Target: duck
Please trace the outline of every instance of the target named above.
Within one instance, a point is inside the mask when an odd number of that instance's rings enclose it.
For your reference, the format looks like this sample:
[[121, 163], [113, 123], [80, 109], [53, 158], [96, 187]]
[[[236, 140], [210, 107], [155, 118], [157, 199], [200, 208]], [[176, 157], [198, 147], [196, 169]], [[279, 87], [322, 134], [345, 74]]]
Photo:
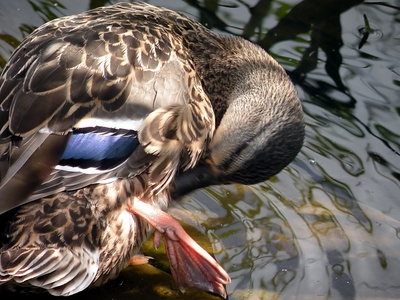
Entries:
[[302, 147], [304, 136], [304, 121], [302, 107], [294, 86], [283, 68], [262, 48], [242, 38], [216, 34], [182, 14], [145, 3], [136, 2], [116, 4], [53, 20], [37, 28], [13, 52], [0, 78], [0, 283], [26, 284], [46, 290], [53, 295], [68, 296], [102, 284], [118, 276], [119, 272], [128, 265], [145, 263], [149, 260], [139, 249], [154, 230], [154, 247], [160, 247], [163, 236], [172, 274], [179, 288], [194, 287], [226, 297], [225, 287], [231, 280], [228, 274], [211, 255], [201, 248], [166, 211], [173, 200], [199, 188], [219, 184], [253, 184], [264, 181], [278, 173], [294, 159]]

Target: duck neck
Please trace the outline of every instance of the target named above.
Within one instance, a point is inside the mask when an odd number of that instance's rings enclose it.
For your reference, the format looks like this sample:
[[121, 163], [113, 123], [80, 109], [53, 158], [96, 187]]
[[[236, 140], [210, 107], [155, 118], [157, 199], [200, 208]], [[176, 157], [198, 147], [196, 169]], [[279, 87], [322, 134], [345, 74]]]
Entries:
[[196, 39], [201, 39], [201, 43], [189, 43], [189, 47], [193, 54], [193, 59], [204, 89], [209, 97], [214, 109], [216, 120], [216, 125], [218, 126], [229, 105], [236, 99], [242, 102], [243, 98], [239, 95], [245, 93], [249, 90], [255, 91], [265, 89], [253, 83], [261, 82], [258, 77], [263, 76], [268, 80], [268, 73], [275, 73], [277, 72], [286, 76], [285, 72], [272, 57], [271, 57], [260, 47], [238, 37], [227, 37], [208, 32], [208, 39], [203, 38], [201, 34], [196, 36]]

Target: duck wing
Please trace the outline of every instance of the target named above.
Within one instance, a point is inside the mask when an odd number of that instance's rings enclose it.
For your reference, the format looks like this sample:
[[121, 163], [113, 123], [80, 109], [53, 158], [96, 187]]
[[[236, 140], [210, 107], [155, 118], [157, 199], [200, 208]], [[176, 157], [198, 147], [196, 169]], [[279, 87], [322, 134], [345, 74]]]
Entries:
[[160, 191], [167, 186], [179, 164], [192, 168], [197, 161], [214, 130], [214, 117], [211, 105], [196, 75], [190, 56], [182, 41], [182, 34], [189, 25], [186, 19], [175, 13], [144, 5], [119, 4], [107, 9], [103, 8], [93, 10], [74, 16], [57, 19], [38, 28], [16, 49], [4, 70], [0, 82], [0, 213], [30, 201], [62, 190], [75, 189], [90, 184], [139, 174], [145, 170], [149, 172], [150, 184], [155, 191]]

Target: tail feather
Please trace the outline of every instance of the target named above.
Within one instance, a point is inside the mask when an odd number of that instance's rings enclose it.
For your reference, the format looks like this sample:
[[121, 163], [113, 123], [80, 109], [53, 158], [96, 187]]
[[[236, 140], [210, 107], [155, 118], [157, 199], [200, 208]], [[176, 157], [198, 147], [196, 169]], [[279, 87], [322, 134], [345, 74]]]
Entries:
[[53, 135], [38, 132], [31, 137], [25, 140], [23, 145], [19, 147], [13, 147], [13, 151], [8, 154], [1, 166], [7, 168], [1, 181], [0, 186], [0, 214], [29, 201], [29, 197], [42, 182], [49, 176], [60, 159], [68, 142], [69, 135]]

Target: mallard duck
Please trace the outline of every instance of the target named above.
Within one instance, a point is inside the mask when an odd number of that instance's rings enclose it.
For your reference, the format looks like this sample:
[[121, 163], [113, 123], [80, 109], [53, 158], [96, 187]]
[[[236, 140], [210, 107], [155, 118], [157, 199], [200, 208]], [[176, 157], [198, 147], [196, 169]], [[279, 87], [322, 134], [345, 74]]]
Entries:
[[261, 48], [239, 37], [228, 37], [216, 34], [181, 14], [144, 3], [121, 3], [57, 19], [41, 26], [25, 39], [12, 55], [0, 78], [0, 206], [2, 235], [0, 247], [0, 282], [26, 283], [46, 289], [53, 295], [71, 295], [91, 286], [97, 286], [116, 276], [127, 264], [147, 262], [139, 249], [155, 227], [154, 243], [157, 247], [164, 236], [172, 273], [179, 287], [194, 286], [226, 297], [224, 285], [230, 282], [229, 275], [212, 257], [189, 237], [175, 220], [165, 212], [171, 201], [171, 192], [177, 197], [199, 187], [215, 184], [237, 183], [250, 184], [263, 181], [277, 173], [295, 158], [301, 147], [305, 135], [302, 108], [294, 87], [282, 67]]

